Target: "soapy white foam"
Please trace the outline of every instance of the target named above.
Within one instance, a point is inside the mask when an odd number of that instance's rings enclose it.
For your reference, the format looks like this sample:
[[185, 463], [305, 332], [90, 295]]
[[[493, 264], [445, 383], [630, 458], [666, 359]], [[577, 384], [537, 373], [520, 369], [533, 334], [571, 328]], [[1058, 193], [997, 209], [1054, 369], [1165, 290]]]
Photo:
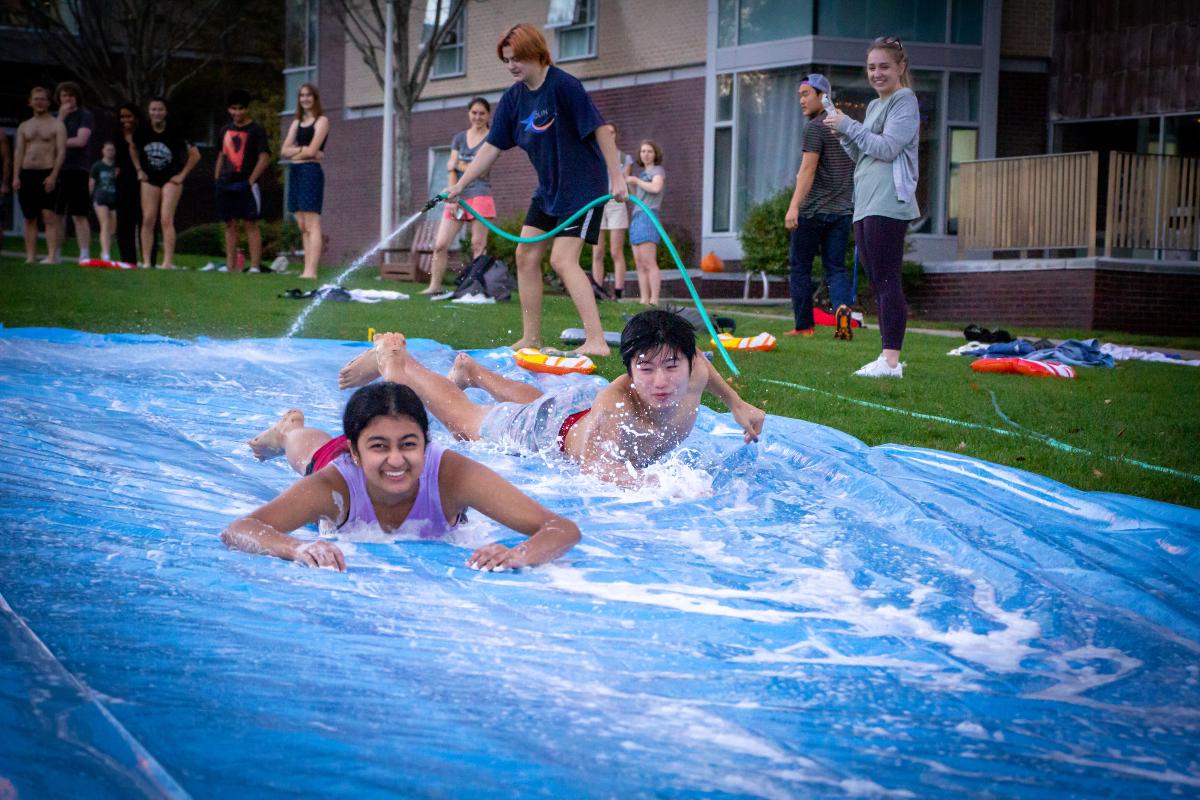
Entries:
[[979, 739], [989, 739], [987, 731], [983, 726], [973, 722], [964, 721], [955, 726], [954, 730], [964, 736]]

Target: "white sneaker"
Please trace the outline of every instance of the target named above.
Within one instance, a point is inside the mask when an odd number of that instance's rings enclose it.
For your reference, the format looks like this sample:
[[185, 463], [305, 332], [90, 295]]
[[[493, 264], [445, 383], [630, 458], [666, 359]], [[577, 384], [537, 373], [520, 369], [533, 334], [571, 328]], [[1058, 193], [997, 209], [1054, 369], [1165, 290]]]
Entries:
[[288, 271], [289, 262], [285, 256], [279, 256], [270, 264], [269, 268], [272, 272], [281, 273]]
[[862, 367], [853, 374], [858, 376], [878, 378], [879, 377], [889, 377], [902, 378], [904, 364], [899, 361], [895, 367], [889, 366], [884, 356], [881, 355], [875, 360]]

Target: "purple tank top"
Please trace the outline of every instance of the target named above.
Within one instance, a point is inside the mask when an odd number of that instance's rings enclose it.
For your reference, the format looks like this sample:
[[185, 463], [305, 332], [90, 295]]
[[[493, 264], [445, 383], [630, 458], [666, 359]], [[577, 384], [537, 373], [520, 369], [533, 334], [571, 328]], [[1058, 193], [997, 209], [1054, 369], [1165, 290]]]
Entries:
[[[390, 532], [418, 536], [422, 538], [438, 538], [448, 532], [453, 526], [447, 522], [440, 498], [439, 474], [440, 464], [445, 448], [430, 442], [426, 448], [424, 467], [419, 482], [417, 497], [408, 516], [399, 528]], [[378, 519], [368, 494], [362, 469], [353, 463], [348, 451], [331, 462], [347, 482], [349, 493], [349, 509], [346, 520], [338, 527], [342, 527], [352, 522], [378, 523]]]

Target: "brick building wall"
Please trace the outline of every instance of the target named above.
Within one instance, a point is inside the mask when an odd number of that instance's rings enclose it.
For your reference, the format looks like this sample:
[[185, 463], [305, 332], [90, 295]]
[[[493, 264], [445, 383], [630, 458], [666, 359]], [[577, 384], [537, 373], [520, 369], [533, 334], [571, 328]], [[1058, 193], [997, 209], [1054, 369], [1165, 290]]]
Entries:
[[1055, 8], [1054, 0], [1004, 0], [1001, 21], [1001, 58], [1050, 58], [1053, 45]]
[[987, 272], [926, 273], [919, 291], [908, 298], [910, 305], [922, 319], [970, 322], [988, 325], [1038, 325], [1124, 331], [1149, 334], [1195, 336], [1200, 329], [1200, 275], [1100, 269], [1026, 270]]
[[1048, 150], [1047, 132], [1049, 77], [1043, 73], [1021, 72], [1001, 72], [999, 78], [1000, 89], [997, 104], [996, 158], [1045, 154]]
[[[582, 80], [698, 65], [704, 61], [707, 26], [707, 0], [659, 0], [655, 2], [601, 2], [598, 7], [595, 56], [563, 62], [558, 65]], [[548, 0], [508, 0], [501, 2], [467, 3], [465, 22], [464, 75], [430, 79], [422, 94], [423, 99], [467, 96], [502, 91], [509, 86], [510, 76], [496, 57], [495, 45], [500, 36], [519, 20], [541, 25], [547, 17]], [[348, 107], [376, 106], [382, 103], [382, 92], [352, 44], [346, 42], [329, 56], [340, 61]], [[425, 4], [413, 3], [411, 27], [413, 53], [417, 48]], [[555, 32], [543, 29], [552, 53], [556, 52]]]
[[[665, 224], [682, 228], [695, 244], [700, 241], [703, 156], [703, 104], [696, 99], [703, 97], [704, 81], [700, 78], [593, 92], [592, 97], [604, 118], [616, 124], [620, 131], [620, 147], [631, 153], [641, 138], [653, 138], [663, 146], [667, 182], [662, 217]], [[372, 246], [378, 238], [381, 118], [340, 120], [340, 109], [329, 103], [325, 106], [333, 121], [325, 158], [326, 196], [322, 228], [329, 235], [329, 257], [344, 261]], [[429, 149], [447, 147], [453, 134], [467, 125], [465, 108], [422, 112], [412, 115], [410, 166], [414, 188], [410, 206], [413, 210], [428, 198]], [[501, 155], [492, 172], [492, 185], [500, 218], [525, 211], [536, 185], [536, 176], [525, 154], [516, 148]], [[398, 215], [410, 212], [406, 208], [397, 210]]]
[[1200, 332], [1200, 274], [1145, 273], [1102, 270], [1095, 273], [1096, 304], [1093, 327], [1161, 335], [1197, 336]]

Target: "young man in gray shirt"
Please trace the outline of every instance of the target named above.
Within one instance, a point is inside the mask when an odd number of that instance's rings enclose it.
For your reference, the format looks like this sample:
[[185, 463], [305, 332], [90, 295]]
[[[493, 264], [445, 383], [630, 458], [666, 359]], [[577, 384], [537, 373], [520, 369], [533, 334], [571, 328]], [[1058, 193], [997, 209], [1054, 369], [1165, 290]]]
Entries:
[[851, 289], [844, 265], [845, 252], [851, 228], [854, 163], [846, 154], [833, 133], [822, 123], [826, 115], [821, 99], [832, 92], [828, 81], [822, 74], [810, 74], [800, 83], [799, 98], [803, 112], [808, 119], [802, 138], [802, 160], [785, 220], [790, 236], [789, 276], [795, 326], [787, 335], [814, 336], [811, 274], [815, 255], [821, 252], [832, 307], [839, 310], [844, 306], [844, 328], [840, 323], [835, 332], [838, 338], [849, 338]]

